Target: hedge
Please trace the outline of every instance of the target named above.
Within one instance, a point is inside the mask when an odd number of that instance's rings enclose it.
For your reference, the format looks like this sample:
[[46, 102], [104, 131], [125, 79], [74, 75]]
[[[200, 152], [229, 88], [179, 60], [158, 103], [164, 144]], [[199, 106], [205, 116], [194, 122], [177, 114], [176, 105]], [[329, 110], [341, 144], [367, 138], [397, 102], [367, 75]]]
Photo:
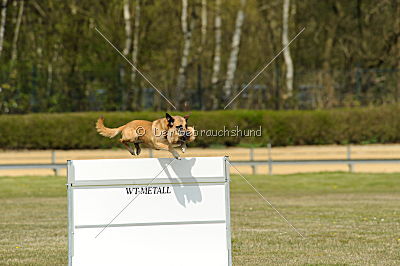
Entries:
[[[341, 109], [310, 111], [256, 111], [244, 110], [222, 111], [194, 111], [190, 113], [189, 125], [194, 125], [197, 130], [206, 129], [212, 130], [233, 129], [237, 126], [242, 130], [262, 128], [262, 137], [239, 137], [227, 136], [223, 137], [199, 136], [195, 142], [190, 145], [205, 147], [215, 145], [225, 145], [229, 146], [244, 145], [266, 146], [270, 142], [276, 146], [294, 145], [337, 144], [354, 143], [358, 144], [369, 143], [394, 143], [400, 141], [400, 105], [375, 107], [351, 109]], [[135, 119], [153, 120], [165, 115], [165, 113], [155, 112], [115, 112], [101, 113], [90, 112], [86, 113], [31, 114], [25, 115], [0, 115], [0, 149], [87, 149], [120, 147], [119, 142], [115, 139], [104, 138], [97, 134], [94, 125], [99, 116], [104, 115], [106, 127], [115, 127]], [[174, 116], [179, 113], [169, 112]]]

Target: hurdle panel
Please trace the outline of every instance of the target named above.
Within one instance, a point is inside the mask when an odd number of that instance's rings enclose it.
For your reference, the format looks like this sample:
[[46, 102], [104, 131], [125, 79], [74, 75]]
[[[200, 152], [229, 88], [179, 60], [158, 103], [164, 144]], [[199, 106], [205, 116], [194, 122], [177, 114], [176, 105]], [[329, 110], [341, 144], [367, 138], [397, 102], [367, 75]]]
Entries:
[[[198, 157], [179, 160], [161, 158], [104, 160], [84, 160], [68, 161], [68, 199], [69, 265], [231, 265], [230, 213], [229, 204], [229, 170], [226, 157]], [[99, 236], [100, 231], [107, 226]], [[115, 220], [110, 222], [116, 216]]]

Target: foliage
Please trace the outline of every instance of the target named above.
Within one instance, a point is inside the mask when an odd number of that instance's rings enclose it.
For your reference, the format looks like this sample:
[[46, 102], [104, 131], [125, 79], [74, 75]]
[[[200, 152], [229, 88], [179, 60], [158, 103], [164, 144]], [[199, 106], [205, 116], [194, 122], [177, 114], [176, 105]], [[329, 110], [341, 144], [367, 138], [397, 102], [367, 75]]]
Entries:
[[[400, 141], [400, 105], [391, 105], [393, 106], [346, 109], [320, 110], [314, 111], [255, 111], [241, 110], [196, 112], [190, 112], [189, 125], [193, 125], [200, 135], [191, 146], [229, 145], [250, 145], [265, 146], [270, 142], [275, 146], [319, 144], [372, 143], [394, 143]], [[104, 115], [106, 127], [116, 127], [136, 119], [153, 120], [163, 117], [166, 113], [156, 112], [110, 112], [106, 113], [89, 112], [81, 113], [39, 114], [17, 115], [0, 115], [0, 148], [5, 149], [77, 149], [110, 148], [120, 145], [115, 139], [111, 140], [98, 135], [95, 129], [95, 122], [99, 116]], [[237, 126], [240, 130], [258, 129], [262, 127], [262, 136], [242, 137], [235, 137], [230, 133], [223, 136], [215, 136], [217, 131], [231, 130], [235, 131]], [[180, 113], [171, 113], [175, 115]]]
[[[16, 20], [20, 7], [17, 0], [8, 1], [3, 51], [0, 57], [0, 113], [99, 111], [109, 111], [124, 110], [122, 102], [128, 91], [135, 90], [135, 95], [126, 110], [162, 110], [171, 106], [139, 75], [134, 83], [130, 85], [129, 76], [120, 77], [121, 69], [130, 74], [131, 67], [95, 30], [95, 26], [121, 50], [126, 39], [122, 11], [123, 0], [56, 1], [52, 0], [26, 1], [19, 35], [15, 32]], [[280, 57], [251, 84], [246, 91], [237, 98], [230, 108], [259, 109], [273, 109], [296, 108], [310, 109], [340, 106], [377, 105], [399, 101], [399, 23], [398, 17], [400, 6], [397, 1], [350, 1], [329, 0], [323, 1], [291, 1], [289, 24], [289, 37], [293, 38], [303, 27], [307, 28], [290, 47], [295, 69], [294, 99], [283, 99], [285, 66]], [[139, 54], [136, 66], [173, 102], [177, 102], [180, 94], [185, 93], [192, 109], [211, 110], [213, 99], [219, 99], [219, 106], [224, 106], [228, 99], [220, 99], [225, 76], [239, 1], [222, 0], [222, 40], [221, 71], [217, 88], [212, 88], [211, 79], [215, 40], [214, 35], [215, 1], [207, 0], [207, 34], [201, 56], [197, 53], [201, 41], [200, 0], [190, 1], [190, 21], [194, 23], [192, 47], [190, 51], [187, 73], [187, 85], [184, 92], [175, 90], [183, 43], [180, 18], [181, 8], [180, 1], [174, 0], [156, 1], [140, 0], [141, 7], [139, 37]], [[238, 64], [233, 91], [239, 91], [282, 47], [282, 0], [247, 0]], [[134, 0], [130, 1], [132, 17], [135, 17]], [[18, 51], [16, 60], [12, 60], [12, 49]], [[328, 88], [335, 88], [332, 94], [327, 94]], [[15, 46], [12, 40], [17, 37], [18, 42]]]

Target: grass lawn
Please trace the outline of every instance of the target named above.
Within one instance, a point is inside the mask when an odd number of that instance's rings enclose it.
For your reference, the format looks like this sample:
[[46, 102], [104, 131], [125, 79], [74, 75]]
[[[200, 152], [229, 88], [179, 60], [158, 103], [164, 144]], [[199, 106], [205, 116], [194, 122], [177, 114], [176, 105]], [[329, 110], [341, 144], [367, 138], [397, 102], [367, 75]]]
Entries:
[[[400, 265], [400, 174], [359, 174], [337, 173], [319, 173], [272, 176], [246, 176], [253, 185], [305, 235], [305, 240], [295, 233], [272, 209], [263, 202], [239, 176], [232, 176], [231, 193], [231, 206], [233, 257], [234, 265], [309, 264]], [[67, 209], [65, 177], [0, 177], [0, 264], [58, 265], [67, 263]]]

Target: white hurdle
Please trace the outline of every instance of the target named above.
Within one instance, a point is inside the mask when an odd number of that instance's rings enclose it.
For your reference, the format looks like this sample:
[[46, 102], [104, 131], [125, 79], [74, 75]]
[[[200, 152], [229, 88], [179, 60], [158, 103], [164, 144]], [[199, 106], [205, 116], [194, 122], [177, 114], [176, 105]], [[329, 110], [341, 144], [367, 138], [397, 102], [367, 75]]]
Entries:
[[68, 161], [68, 213], [69, 265], [217, 265], [232, 265], [231, 251], [229, 186], [229, 168], [227, 164], [228, 157], [195, 157], [197, 158], [168, 159], [164, 158], [96, 160], [80, 160]]

